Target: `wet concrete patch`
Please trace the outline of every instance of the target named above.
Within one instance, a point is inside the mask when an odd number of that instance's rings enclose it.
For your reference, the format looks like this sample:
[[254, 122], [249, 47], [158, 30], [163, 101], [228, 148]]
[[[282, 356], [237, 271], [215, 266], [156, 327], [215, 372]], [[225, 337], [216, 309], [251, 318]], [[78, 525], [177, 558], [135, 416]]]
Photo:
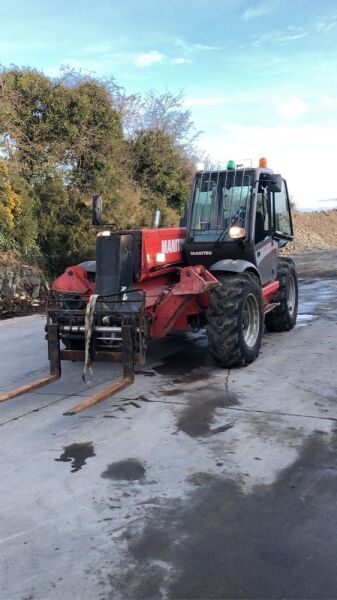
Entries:
[[106, 469], [101, 475], [102, 478], [110, 479], [115, 480], [124, 480], [128, 481], [139, 480], [143, 479], [145, 476], [146, 470], [140, 462], [134, 459], [127, 459], [123, 460], [109, 464]]
[[226, 387], [214, 386], [213, 387], [201, 388], [195, 390], [187, 395], [188, 399], [188, 405], [179, 416], [177, 424], [179, 430], [192, 437], [207, 436], [224, 431], [232, 427], [232, 423], [226, 423], [213, 429], [210, 427], [214, 418], [214, 414], [217, 408], [239, 405], [240, 403], [236, 394], [228, 391]]
[[71, 469], [72, 473], [79, 471], [86, 462], [88, 458], [95, 456], [95, 454], [92, 442], [85, 442], [81, 443], [74, 443], [70, 445], [63, 448], [64, 452], [57, 458], [53, 459], [58, 462], [72, 462]]
[[299, 313], [297, 317], [296, 325], [298, 326], [302, 326], [307, 324], [316, 319], [317, 318], [314, 314]]
[[157, 373], [163, 376], [172, 378], [172, 383], [193, 383], [210, 378], [212, 369], [216, 367], [215, 362], [205, 345], [200, 345], [196, 343], [192, 344], [186, 344], [183, 349], [162, 359], [163, 364], [153, 368]]
[[[171, 599], [268, 599], [272, 598], [313, 599], [336, 598], [337, 574], [335, 567], [337, 531], [333, 525], [337, 518], [337, 436], [325, 444], [324, 437], [315, 433], [304, 445], [299, 457], [290, 467], [283, 471], [273, 485], [256, 487], [251, 494], [244, 494], [237, 482], [208, 476], [196, 482], [198, 487], [186, 500], [172, 501], [170, 505], [155, 511], [142, 532], [138, 535], [131, 530], [128, 541], [130, 558], [133, 567], [125, 574], [122, 584], [122, 597], [148, 598], [167, 597]], [[158, 569], [152, 578], [154, 563], [170, 567], [170, 577], [167, 579], [167, 568]]]
[[163, 396], [168, 397], [180, 395], [184, 394], [186, 390], [183, 388], [175, 388], [171, 389], [164, 389], [160, 391], [160, 394]]
[[205, 369], [198, 369], [173, 379], [172, 382], [174, 384], [181, 384], [179, 383], [187, 384], [191, 384], [200, 382], [205, 381], [211, 379], [212, 375], [210, 371], [206, 371]]
[[337, 313], [337, 284], [335, 279], [322, 279], [320, 280], [304, 280], [299, 282], [299, 306], [297, 324], [302, 327], [307, 324], [320, 317], [333, 321], [335, 321]]

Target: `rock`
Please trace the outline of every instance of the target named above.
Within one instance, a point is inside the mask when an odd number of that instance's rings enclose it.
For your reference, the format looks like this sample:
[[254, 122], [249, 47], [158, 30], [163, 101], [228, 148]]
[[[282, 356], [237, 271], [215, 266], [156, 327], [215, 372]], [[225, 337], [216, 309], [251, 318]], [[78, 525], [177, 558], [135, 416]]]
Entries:
[[17, 259], [10, 261], [7, 258], [6, 262], [1, 263], [1, 256], [0, 259], [0, 316], [8, 313], [12, 314], [27, 314], [27, 312], [36, 311], [47, 295], [48, 291], [48, 284], [42, 270], [38, 266], [23, 264]]
[[35, 285], [31, 295], [32, 299], [35, 300], [39, 297], [41, 286], [41, 282], [39, 279], [37, 284], [35, 284]]
[[35, 286], [39, 286], [41, 282], [41, 277], [37, 276], [38, 275], [34, 275], [29, 278], [31, 285]]
[[3, 296], [10, 298], [14, 298], [16, 294], [16, 285], [8, 284], [4, 284], [6, 285], [3, 285], [1, 292]]

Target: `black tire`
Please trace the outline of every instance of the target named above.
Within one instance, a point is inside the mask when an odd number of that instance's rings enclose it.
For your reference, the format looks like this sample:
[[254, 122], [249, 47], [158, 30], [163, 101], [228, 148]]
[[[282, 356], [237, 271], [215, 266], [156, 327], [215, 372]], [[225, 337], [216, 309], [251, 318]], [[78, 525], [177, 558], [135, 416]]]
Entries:
[[[256, 278], [243, 273], [244, 274], [228, 274], [218, 277], [222, 284], [211, 292], [209, 306], [207, 313], [207, 329], [209, 349], [222, 367], [230, 367], [249, 364], [257, 358], [261, 347], [264, 324], [264, 317], [261, 287]], [[251, 329], [254, 335], [248, 336], [251, 326], [255, 326]]]
[[265, 321], [266, 328], [270, 331], [275, 332], [290, 331], [296, 323], [298, 307], [298, 284], [295, 263], [289, 258], [280, 256], [279, 261], [277, 277], [280, 283], [279, 289], [274, 299], [275, 302], [279, 302], [279, 306], [266, 314]]

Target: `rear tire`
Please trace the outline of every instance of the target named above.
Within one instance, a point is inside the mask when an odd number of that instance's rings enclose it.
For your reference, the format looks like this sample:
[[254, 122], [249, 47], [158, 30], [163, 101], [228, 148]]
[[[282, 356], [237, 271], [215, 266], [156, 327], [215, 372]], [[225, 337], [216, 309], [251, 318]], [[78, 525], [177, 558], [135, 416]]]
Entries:
[[281, 257], [279, 260], [277, 279], [280, 283], [280, 287], [273, 301], [279, 302], [279, 306], [266, 314], [265, 321], [266, 327], [269, 331], [276, 332], [288, 331], [292, 329], [296, 323], [298, 307], [298, 285], [295, 265], [291, 258]]
[[249, 364], [257, 358], [261, 347], [264, 324], [264, 318], [261, 288], [256, 278], [244, 273], [242, 274], [227, 274], [219, 277], [221, 285], [213, 290], [210, 296], [209, 307], [207, 311], [207, 329], [209, 348], [221, 366], [230, 367]]

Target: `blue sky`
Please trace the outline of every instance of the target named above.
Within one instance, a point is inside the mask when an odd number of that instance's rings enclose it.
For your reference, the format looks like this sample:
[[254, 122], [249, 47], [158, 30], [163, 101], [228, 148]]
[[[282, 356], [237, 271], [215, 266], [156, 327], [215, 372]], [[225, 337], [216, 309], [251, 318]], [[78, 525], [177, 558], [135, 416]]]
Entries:
[[335, 1], [273, 0], [260, 1], [234, 0], [165, 0], [95, 0], [1, 1], [0, 62], [5, 65], [13, 64], [33, 66], [52, 76], [56, 76], [61, 65], [68, 65], [101, 75], [112, 75], [129, 92], [143, 92], [150, 89], [184, 91], [186, 105], [191, 111], [197, 129], [202, 131], [199, 144], [215, 160], [225, 164], [230, 157], [241, 163], [243, 158], [251, 158], [255, 164], [260, 155], [267, 156], [270, 167], [287, 178], [291, 193], [299, 206], [324, 206], [317, 201], [337, 197], [337, 185], [334, 166], [337, 159], [337, 5]]

